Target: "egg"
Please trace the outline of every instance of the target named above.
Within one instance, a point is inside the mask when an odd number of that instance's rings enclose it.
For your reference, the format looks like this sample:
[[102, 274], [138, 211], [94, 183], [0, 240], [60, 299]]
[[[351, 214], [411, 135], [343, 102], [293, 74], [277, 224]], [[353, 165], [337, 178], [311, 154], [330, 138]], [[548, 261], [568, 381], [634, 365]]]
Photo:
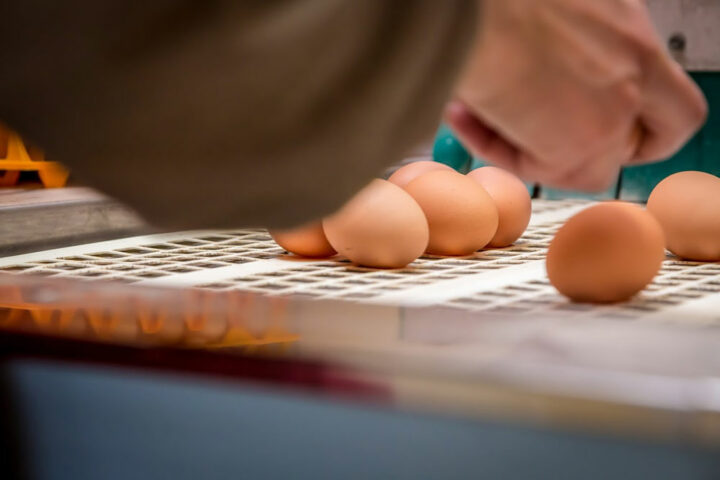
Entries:
[[413, 180], [423, 174], [432, 171], [454, 171], [452, 168], [445, 164], [433, 161], [417, 161], [404, 165], [393, 173], [388, 179], [388, 181], [402, 187], [404, 187]]
[[336, 213], [323, 221], [324, 231], [330, 243], [339, 253], [358, 265], [379, 268], [402, 268], [422, 255], [428, 243], [429, 235], [428, 224], [422, 210], [412, 197], [401, 188], [389, 181], [376, 179], [357, 194]]
[[331, 246], [326, 237], [321, 222], [317, 221], [297, 228], [286, 230], [272, 230], [269, 232], [275, 242], [287, 251], [303, 257], [316, 258], [330, 257], [336, 254], [335, 249]]
[[608, 303], [627, 300], [647, 286], [659, 271], [665, 255], [663, 230], [657, 220], [640, 206], [624, 202], [606, 202], [587, 208], [569, 219], [559, 230], [552, 241], [548, 250], [546, 264], [549, 280], [562, 294], [577, 302]]
[[430, 235], [427, 252], [438, 255], [468, 255], [486, 246], [495, 235], [498, 225], [498, 210], [489, 194], [475, 181], [468, 177], [453, 171], [432, 171], [415, 178], [404, 188], [420, 205], [429, 223]]
[[665, 233], [667, 249], [678, 256], [686, 259], [698, 261], [720, 261], [720, 178], [708, 173], [696, 171], [686, 171], [671, 175], [658, 184], [650, 195], [647, 206], [648, 210], [660, 223]]
[[498, 230], [487, 246], [500, 248], [512, 245], [525, 231], [530, 222], [532, 205], [530, 195], [524, 183], [511, 173], [497, 167], [487, 166], [471, 171], [468, 176], [480, 184], [492, 198], [498, 210], [499, 218]]

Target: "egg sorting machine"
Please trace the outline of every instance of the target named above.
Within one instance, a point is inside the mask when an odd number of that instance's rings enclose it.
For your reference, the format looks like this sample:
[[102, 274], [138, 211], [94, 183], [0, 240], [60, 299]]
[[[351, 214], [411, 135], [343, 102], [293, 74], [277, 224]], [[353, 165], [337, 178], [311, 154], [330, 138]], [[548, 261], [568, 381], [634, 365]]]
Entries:
[[[123, 475], [155, 468], [158, 455], [173, 460], [167, 468], [181, 477], [211, 459], [221, 469], [240, 469], [263, 478], [280, 477], [295, 469], [320, 477], [380, 478], [399, 469], [399, 478], [463, 478], [489, 469], [499, 475], [513, 463], [512, 474], [522, 479], [537, 469], [584, 478], [714, 478], [720, 468], [720, 264], [686, 262], [669, 256], [658, 278], [642, 295], [627, 303], [597, 307], [568, 303], [549, 287], [544, 272], [544, 252], [554, 232], [570, 214], [588, 206], [589, 201], [535, 201], [532, 224], [517, 245], [458, 258], [424, 257], [402, 270], [381, 271], [356, 267], [342, 260], [305, 261], [288, 255], [262, 230], [183, 232], [135, 237], [1, 258], [0, 320], [3, 355], [30, 457], [41, 460], [39, 478], [50, 478], [70, 464], [78, 478], [94, 477], [99, 464]], [[290, 459], [288, 465], [269, 463], [266, 450]]]
[[[302, 261], [286, 255], [262, 230], [203, 231], [141, 236], [0, 258], [0, 338], [5, 406], [2, 419], [7, 441], [5, 468], [39, 478], [137, 478], [140, 471], [148, 477], [213, 478], [242, 475], [247, 478], [690, 478], [720, 478], [720, 264], [686, 262], [669, 256], [657, 280], [640, 296], [624, 304], [598, 307], [568, 303], [554, 292], [544, 276], [543, 257], [552, 234], [567, 217], [590, 204], [587, 200], [547, 200], [567, 194], [547, 190], [534, 202], [531, 226], [516, 246], [458, 258], [423, 257], [405, 270], [381, 271], [359, 268], [340, 260]], [[649, 1], [668, 44], [703, 86], [713, 108], [717, 105], [720, 56], [717, 22], [720, 4], [706, 0]], [[626, 171], [610, 196], [641, 200], [661, 178], [676, 170], [704, 169], [718, 174], [717, 121], [712, 113], [709, 124], [683, 152], [666, 164]]]

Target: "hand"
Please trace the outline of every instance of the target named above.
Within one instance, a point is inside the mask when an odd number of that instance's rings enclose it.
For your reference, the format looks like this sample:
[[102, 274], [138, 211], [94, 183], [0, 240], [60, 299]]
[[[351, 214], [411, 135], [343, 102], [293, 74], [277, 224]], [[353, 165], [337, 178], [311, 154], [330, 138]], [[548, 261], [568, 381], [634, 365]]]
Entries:
[[446, 120], [461, 140], [473, 153], [526, 179], [557, 187], [596, 191], [604, 190], [615, 180], [622, 165], [655, 161], [672, 156], [706, 120], [707, 104], [700, 90], [664, 50], [642, 0], [485, 0], [479, 32], [465, 70], [456, 89], [456, 98], [446, 108]]

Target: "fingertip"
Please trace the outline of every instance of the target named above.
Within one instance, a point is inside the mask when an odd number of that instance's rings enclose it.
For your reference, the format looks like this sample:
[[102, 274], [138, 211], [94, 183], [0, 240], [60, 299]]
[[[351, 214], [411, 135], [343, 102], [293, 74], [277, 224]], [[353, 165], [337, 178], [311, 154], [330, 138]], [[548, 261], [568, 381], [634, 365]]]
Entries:
[[469, 134], [472, 135], [479, 131], [482, 132], [488, 129], [485, 126], [461, 101], [453, 100], [446, 105], [444, 113], [444, 119], [451, 127], [459, 133]]
[[611, 187], [617, 183], [621, 169], [617, 168], [611, 171], [597, 172], [590, 171], [567, 176], [558, 183], [557, 188], [567, 189], [594, 194], [601, 193], [608, 191]]
[[515, 168], [516, 158], [519, 153], [518, 149], [504, 138], [497, 132], [488, 126], [465, 105], [461, 101], [453, 100], [446, 105], [445, 112], [446, 121], [461, 142], [472, 154], [500, 167], [510, 170]]
[[446, 105], [444, 111], [444, 117], [449, 120], [453, 120], [461, 117], [467, 113], [467, 109], [463, 103], [457, 100], [450, 100]]

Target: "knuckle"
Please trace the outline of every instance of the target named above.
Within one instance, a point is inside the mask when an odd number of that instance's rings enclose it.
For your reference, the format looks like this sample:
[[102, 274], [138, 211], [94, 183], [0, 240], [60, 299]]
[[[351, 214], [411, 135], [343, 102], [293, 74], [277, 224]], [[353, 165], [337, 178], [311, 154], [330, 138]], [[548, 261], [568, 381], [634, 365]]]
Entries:
[[602, 192], [608, 190], [615, 182], [616, 178], [615, 174], [611, 176], [608, 176], [596, 178], [591, 179], [588, 183], [587, 187], [588, 191], [595, 192]]
[[628, 0], [625, 14], [626, 22], [625, 24], [628, 28], [624, 31], [625, 37], [631, 44], [637, 52], [644, 56], [652, 56], [665, 55], [665, 47], [657, 36], [655, 27], [650, 12], [646, 3], [638, 0]]
[[584, 176], [573, 179], [573, 187], [583, 191], [594, 193], [604, 192], [610, 188], [615, 181], [615, 176], [591, 176]]
[[630, 115], [634, 112], [638, 111], [641, 109], [643, 102], [643, 92], [639, 83], [634, 79], [627, 79], [618, 84], [616, 91], [618, 98], [622, 103], [627, 114]]
[[638, 32], [633, 33], [630, 37], [635, 48], [644, 58], [658, 58], [666, 55], [664, 47], [652, 33], [652, 30], [648, 31], [643, 29]]
[[561, 167], [555, 168], [548, 172], [546, 181], [554, 186], [572, 188], [578, 179], [577, 170], [577, 165], [566, 162], [564, 162]]

